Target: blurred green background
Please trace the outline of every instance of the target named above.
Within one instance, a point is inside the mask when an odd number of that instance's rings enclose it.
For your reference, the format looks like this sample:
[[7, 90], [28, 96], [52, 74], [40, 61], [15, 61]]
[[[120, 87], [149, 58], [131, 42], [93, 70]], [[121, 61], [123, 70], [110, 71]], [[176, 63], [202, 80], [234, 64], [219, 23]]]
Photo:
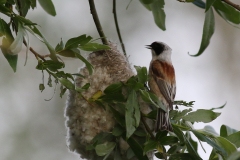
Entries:
[[[151, 59], [150, 51], [144, 47], [154, 41], [162, 41], [168, 44], [173, 50], [172, 59], [176, 71], [177, 85], [177, 91], [176, 100], [195, 101], [194, 109], [208, 109], [221, 106], [227, 101], [227, 105], [223, 110], [215, 110], [223, 113], [222, 115], [210, 124], [219, 132], [220, 125], [225, 124], [240, 131], [239, 102], [240, 104], [240, 52], [239, 50], [240, 30], [231, 26], [216, 14], [216, 24], [215, 33], [208, 48], [200, 57], [194, 58], [187, 54], [196, 54], [200, 46], [204, 19], [204, 10], [197, 7], [190, 3], [181, 3], [177, 1], [166, 1], [165, 7], [167, 31], [162, 31], [155, 25], [152, 14], [141, 5], [138, 0], [133, 0], [127, 11], [126, 8], [130, 1], [125, 1], [117, 0], [117, 6], [118, 18], [122, 35], [128, 56], [130, 55], [129, 60], [132, 65], [148, 66]], [[13, 72], [4, 56], [0, 53], [0, 145], [0, 160], [75, 160], [79, 159], [79, 155], [69, 152], [66, 143], [66, 133], [64, 113], [67, 94], [65, 94], [62, 99], [59, 96], [59, 88], [51, 101], [46, 101], [43, 99], [50, 99], [54, 93], [53, 88], [47, 87], [42, 93], [38, 90], [38, 86], [42, 81], [42, 75], [41, 71], [35, 69], [37, 61], [31, 52], [27, 64], [24, 68], [25, 52], [25, 47], [19, 55], [17, 73]], [[37, 9], [28, 13], [27, 18], [40, 25], [39, 28], [53, 46], [60, 42], [61, 37], [65, 43], [70, 38], [84, 34], [88, 34], [94, 38], [99, 38], [90, 13], [88, 1], [78, 0], [65, 1], [53, 0], [57, 14], [57, 17], [52, 17], [42, 10], [38, 4]], [[105, 34], [112, 42], [119, 43], [115, 29], [112, 12], [112, 1], [106, 0], [97, 0], [96, 6]], [[63, 58], [66, 64], [65, 72], [76, 73], [83, 65], [78, 59]], [[31, 45], [38, 53], [45, 55], [48, 51], [45, 46], [34, 37], [30, 35]], [[206, 155], [200, 147], [199, 151], [203, 159], [207, 159], [211, 149], [208, 145], [204, 144], [207, 153]], [[200, 123], [193, 125], [198, 129], [203, 128], [206, 124]], [[45, 83], [46, 85], [48, 76], [45, 72]], [[3, 14], [0, 14], [1, 18], [7, 20]], [[238, 0], [231, 1], [239, 4]], [[87, 52], [83, 54], [87, 56]]]

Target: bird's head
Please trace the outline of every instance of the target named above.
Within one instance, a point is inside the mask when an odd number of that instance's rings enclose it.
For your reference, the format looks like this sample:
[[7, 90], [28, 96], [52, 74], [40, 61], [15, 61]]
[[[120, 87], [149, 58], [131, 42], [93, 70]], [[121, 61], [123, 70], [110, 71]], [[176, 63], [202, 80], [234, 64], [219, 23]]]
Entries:
[[154, 42], [150, 45], [146, 45], [147, 47], [145, 48], [151, 49], [152, 53], [152, 59], [154, 60], [158, 59], [159, 60], [170, 62], [171, 62], [171, 53], [172, 49], [166, 44], [162, 42], [156, 42], [158, 41]]

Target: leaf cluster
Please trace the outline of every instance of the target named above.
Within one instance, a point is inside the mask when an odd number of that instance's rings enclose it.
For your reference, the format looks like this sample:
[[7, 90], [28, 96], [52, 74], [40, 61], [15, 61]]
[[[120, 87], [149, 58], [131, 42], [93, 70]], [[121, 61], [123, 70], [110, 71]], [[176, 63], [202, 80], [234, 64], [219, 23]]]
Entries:
[[[221, 114], [212, 110], [200, 109], [194, 111], [190, 108], [182, 110], [178, 110], [178, 109], [170, 111], [170, 118], [174, 131], [175, 132], [160, 131], [154, 136], [153, 131], [151, 126], [146, 126], [145, 120], [147, 118], [155, 121], [157, 113], [155, 109], [160, 108], [164, 111], [165, 109], [156, 96], [148, 91], [146, 84], [148, 78], [145, 67], [134, 66], [138, 74], [128, 79], [127, 83], [120, 82], [109, 85], [104, 91], [93, 95], [91, 102], [103, 106], [104, 109], [109, 108], [113, 115], [117, 123], [112, 132], [99, 134], [92, 140], [92, 144], [86, 147], [88, 149], [95, 150], [98, 156], [104, 156], [104, 160], [111, 154], [116, 159], [122, 159], [121, 155], [119, 154], [120, 150], [117, 143], [121, 137], [126, 140], [130, 147], [127, 152], [128, 160], [134, 156], [141, 160], [148, 160], [146, 153], [153, 151], [155, 152], [155, 156], [160, 159], [168, 159], [172, 160], [177, 159], [202, 159], [198, 154], [198, 143], [191, 137], [194, 135], [200, 143], [205, 142], [209, 144], [213, 149], [210, 158], [212, 160], [217, 158], [220, 159], [228, 159], [233, 153], [235, 155], [240, 144], [240, 141], [237, 137], [239, 136], [239, 132], [225, 125], [222, 125], [219, 136], [212, 127], [208, 125], [201, 129], [194, 129], [193, 124], [197, 122], [209, 123], [216, 119]], [[141, 105], [139, 102], [139, 98], [153, 107], [153, 111], [146, 115], [141, 112]], [[193, 101], [189, 102], [181, 101], [175, 101], [174, 105], [182, 105], [186, 107], [193, 107]], [[111, 137], [110, 140], [103, 137], [103, 135], [109, 137]], [[143, 128], [138, 125], [142, 123], [145, 127]], [[127, 91], [127, 95], [121, 94], [126, 91]], [[93, 98], [98, 94], [97, 98]]]

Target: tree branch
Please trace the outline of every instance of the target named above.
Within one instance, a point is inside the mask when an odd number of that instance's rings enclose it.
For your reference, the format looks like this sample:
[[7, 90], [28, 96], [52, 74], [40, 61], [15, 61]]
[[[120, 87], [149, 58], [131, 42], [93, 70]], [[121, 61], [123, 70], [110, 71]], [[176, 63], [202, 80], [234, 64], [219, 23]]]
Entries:
[[121, 44], [122, 49], [125, 56], [127, 59], [127, 56], [125, 48], [121, 35], [118, 23], [116, 9], [116, 0], [113, 0], [113, 12], [115, 24], [117, 32], [119, 39], [119, 40]]
[[109, 45], [108, 44], [108, 43], [105, 36], [103, 31], [102, 28], [102, 27], [99, 20], [97, 12], [95, 7], [94, 0], [89, 0], [90, 10], [93, 17], [93, 19], [95, 23], [97, 29], [103, 44]]
[[233, 7], [239, 11], [240, 11], [240, 6], [228, 0], [221, 0], [223, 1], [229, 5]]

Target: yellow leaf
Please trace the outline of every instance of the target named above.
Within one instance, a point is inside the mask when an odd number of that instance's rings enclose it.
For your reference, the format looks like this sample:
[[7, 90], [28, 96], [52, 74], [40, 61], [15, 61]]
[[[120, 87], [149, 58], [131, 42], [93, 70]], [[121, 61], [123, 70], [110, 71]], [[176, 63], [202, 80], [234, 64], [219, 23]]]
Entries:
[[163, 150], [162, 145], [158, 144], [157, 145], [157, 150], [161, 153], [163, 153]]
[[102, 95], [102, 91], [100, 90], [96, 92], [91, 98], [94, 102], [96, 100]]

